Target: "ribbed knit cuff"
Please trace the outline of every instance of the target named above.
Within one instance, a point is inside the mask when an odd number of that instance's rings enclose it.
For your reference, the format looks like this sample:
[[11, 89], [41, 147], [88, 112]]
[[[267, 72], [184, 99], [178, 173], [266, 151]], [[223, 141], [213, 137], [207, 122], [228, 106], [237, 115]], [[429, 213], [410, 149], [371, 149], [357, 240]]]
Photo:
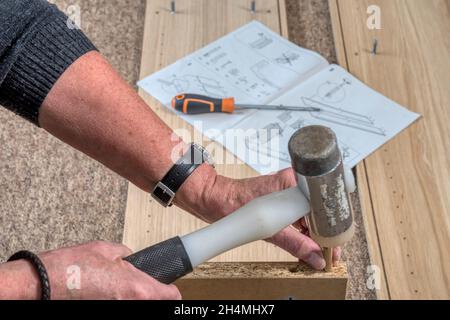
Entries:
[[86, 53], [97, 49], [80, 30], [69, 28], [67, 17], [60, 12], [55, 12], [47, 22], [37, 27], [36, 31], [24, 45], [16, 61], [1, 86], [2, 95], [0, 103], [26, 119], [39, 126], [38, 119], [40, 107], [53, 86], [68, 67], [80, 57]]

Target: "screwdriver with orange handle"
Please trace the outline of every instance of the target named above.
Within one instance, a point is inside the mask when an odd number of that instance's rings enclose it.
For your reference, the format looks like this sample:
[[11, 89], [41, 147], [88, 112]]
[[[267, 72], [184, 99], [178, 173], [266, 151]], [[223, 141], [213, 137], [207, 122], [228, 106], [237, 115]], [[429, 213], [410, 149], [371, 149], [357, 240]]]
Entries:
[[232, 113], [237, 110], [247, 109], [270, 110], [274, 110], [283, 111], [287, 110], [291, 111], [314, 112], [322, 111], [320, 108], [310, 107], [300, 107], [279, 105], [260, 105], [240, 104], [236, 104], [234, 98], [223, 98], [225, 99], [214, 98], [196, 94], [182, 94], [173, 98], [172, 103], [172, 107], [176, 110], [185, 114], [194, 114], [217, 113]]

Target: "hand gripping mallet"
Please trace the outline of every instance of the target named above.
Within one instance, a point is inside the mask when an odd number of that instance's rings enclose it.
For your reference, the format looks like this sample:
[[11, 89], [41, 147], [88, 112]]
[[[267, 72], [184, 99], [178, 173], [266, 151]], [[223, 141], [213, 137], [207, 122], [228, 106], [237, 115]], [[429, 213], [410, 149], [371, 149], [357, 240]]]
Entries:
[[[308, 201], [303, 192], [309, 192], [304, 182], [302, 186], [303, 191], [296, 187], [264, 196], [256, 199], [231, 214], [211, 225], [181, 237], [176, 237], [160, 243], [131, 255], [125, 259], [137, 268], [163, 283], [169, 284], [189, 273], [198, 265], [222, 253], [245, 244], [255, 241], [269, 238], [310, 213], [311, 209]], [[304, 181], [304, 175], [311, 192], [312, 210], [311, 215], [308, 221], [311, 226], [311, 235], [323, 246], [336, 246], [342, 244], [343, 239], [349, 239], [353, 228], [353, 220], [343, 208], [349, 207], [347, 192], [344, 183], [344, 174], [342, 162], [335, 137], [331, 130], [324, 127], [306, 127], [295, 133], [289, 144], [290, 151], [294, 166], [299, 177], [299, 182]], [[314, 142], [321, 136], [327, 140], [319, 142], [319, 146], [314, 146]], [[313, 148], [306, 158], [301, 152], [309, 148]], [[314, 154], [320, 155], [314, 160]]]

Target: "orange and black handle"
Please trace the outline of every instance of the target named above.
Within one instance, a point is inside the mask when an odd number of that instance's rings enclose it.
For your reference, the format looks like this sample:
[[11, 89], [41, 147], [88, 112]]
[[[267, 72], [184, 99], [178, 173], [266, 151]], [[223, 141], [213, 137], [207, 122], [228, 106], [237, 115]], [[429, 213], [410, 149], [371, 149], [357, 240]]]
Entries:
[[218, 99], [196, 94], [181, 94], [173, 98], [172, 103], [172, 107], [176, 110], [185, 114], [193, 114], [216, 113], [233, 113], [235, 110], [235, 103], [234, 98]]

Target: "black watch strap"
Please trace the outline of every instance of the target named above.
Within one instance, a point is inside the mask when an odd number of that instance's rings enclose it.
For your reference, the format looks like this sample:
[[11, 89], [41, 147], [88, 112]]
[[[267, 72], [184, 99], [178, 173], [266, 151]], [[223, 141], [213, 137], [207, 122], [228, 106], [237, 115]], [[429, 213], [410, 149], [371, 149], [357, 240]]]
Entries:
[[158, 184], [157, 184], [152, 193], [153, 198], [158, 201], [162, 205], [167, 207], [172, 205], [176, 193], [192, 173], [205, 162], [209, 162], [209, 159], [202, 148], [194, 144], [191, 144], [186, 153], [169, 171]]

